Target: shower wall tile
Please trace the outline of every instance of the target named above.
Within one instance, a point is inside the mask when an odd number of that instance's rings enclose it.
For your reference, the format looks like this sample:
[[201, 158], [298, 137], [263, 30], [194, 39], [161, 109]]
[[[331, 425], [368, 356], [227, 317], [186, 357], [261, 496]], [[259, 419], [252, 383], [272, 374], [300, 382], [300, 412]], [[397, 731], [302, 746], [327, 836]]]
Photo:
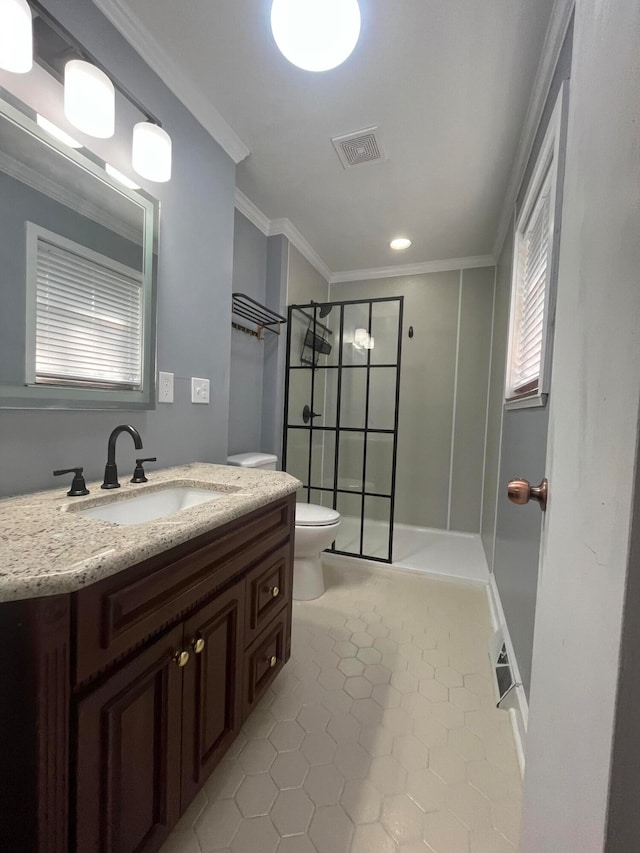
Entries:
[[[404, 295], [404, 306], [395, 521], [425, 527], [446, 528], [447, 522], [455, 373], [459, 283], [459, 270], [439, 273], [332, 285], [330, 297], [337, 300], [363, 299]], [[382, 346], [381, 331], [376, 330], [375, 347]], [[409, 326], [413, 326], [414, 336], [410, 340], [407, 335]]]
[[450, 525], [452, 530], [478, 533], [480, 528], [480, 519], [490, 354], [493, 295], [495, 267], [463, 270], [458, 361], [452, 476]]

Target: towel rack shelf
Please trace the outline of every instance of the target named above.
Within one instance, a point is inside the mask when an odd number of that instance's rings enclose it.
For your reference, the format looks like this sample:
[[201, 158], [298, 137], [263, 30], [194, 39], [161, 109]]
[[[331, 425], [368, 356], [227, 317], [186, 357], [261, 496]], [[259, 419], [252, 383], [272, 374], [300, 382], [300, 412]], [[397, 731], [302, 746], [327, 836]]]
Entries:
[[236, 330], [255, 337], [259, 340], [263, 339], [264, 329], [280, 336], [281, 330], [281, 325], [287, 322], [287, 319], [243, 293], [236, 292], [232, 294], [232, 314], [254, 324], [256, 328], [250, 328], [232, 319], [232, 327]]

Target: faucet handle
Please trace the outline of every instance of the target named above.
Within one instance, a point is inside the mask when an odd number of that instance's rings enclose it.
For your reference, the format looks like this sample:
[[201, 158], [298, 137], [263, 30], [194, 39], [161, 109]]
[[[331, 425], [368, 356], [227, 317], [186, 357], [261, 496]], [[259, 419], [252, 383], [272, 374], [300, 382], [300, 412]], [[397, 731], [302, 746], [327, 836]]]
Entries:
[[135, 483], [140, 483], [147, 482], [148, 480], [144, 472], [143, 463], [149, 462], [153, 462], [157, 461], [157, 457], [148, 457], [150, 458], [136, 459], [136, 466], [134, 471], [133, 476], [130, 482]]
[[58, 476], [66, 474], [73, 473], [74, 477], [70, 489], [67, 493], [68, 496], [81, 496], [89, 494], [83, 475], [83, 467], [76, 467], [74, 468], [62, 469], [53, 471], [53, 476]]

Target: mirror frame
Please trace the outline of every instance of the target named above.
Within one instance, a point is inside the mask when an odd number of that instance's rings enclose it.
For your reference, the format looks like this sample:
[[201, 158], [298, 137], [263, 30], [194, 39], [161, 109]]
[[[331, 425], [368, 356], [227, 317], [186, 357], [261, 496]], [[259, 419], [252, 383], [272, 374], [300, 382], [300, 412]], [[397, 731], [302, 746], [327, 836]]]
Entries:
[[[0, 87], [0, 117], [10, 121], [35, 138], [54, 152], [64, 157], [116, 192], [124, 196], [142, 208], [144, 217], [143, 236], [143, 351], [142, 388], [138, 390], [83, 388], [49, 385], [20, 385], [0, 382], [0, 409], [109, 410], [155, 410], [156, 400], [155, 376], [156, 368], [157, 283], [157, 255], [160, 203], [142, 190], [129, 190], [107, 174], [101, 161], [87, 149], [77, 150], [68, 147], [43, 131], [30, 116], [6, 100], [8, 92]], [[27, 298], [27, 289], [25, 281], [25, 306]]]

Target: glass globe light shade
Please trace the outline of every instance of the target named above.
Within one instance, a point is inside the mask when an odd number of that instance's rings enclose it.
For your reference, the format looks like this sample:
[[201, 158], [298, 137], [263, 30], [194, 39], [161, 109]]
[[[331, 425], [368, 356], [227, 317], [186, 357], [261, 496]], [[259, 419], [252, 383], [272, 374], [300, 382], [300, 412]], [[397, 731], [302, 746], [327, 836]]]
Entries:
[[99, 138], [108, 138], [114, 135], [115, 127], [115, 91], [112, 83], [105, 73], [90, 63], [83, 60], [71, 60], [65, 65], [64, 86], [64, 110], [66, 118], [79, 130], [91, 136]]
[[33, 31], [31, 10], [26, 0], [0, 0], [0, 68], [15, 73], [25, 73], [31, 70], [33, 62]]
[[172, 144], [170, 135], [160, 127], [149, 122], [141, 122], [134, 126], [133, 135], [132, 164], [135, 171], [144, 178], [156, 182], [165, 182], [170, 180], [172, 163]]
[[317, 72], [329, 70], [336, 67], [346, 60], [355, 48], [360, 34], [361, 16], [357, 0], [273, 0], [271, 11], [271, 27], [276, 44], [285, 57], [293, 64], [302, 69]]

